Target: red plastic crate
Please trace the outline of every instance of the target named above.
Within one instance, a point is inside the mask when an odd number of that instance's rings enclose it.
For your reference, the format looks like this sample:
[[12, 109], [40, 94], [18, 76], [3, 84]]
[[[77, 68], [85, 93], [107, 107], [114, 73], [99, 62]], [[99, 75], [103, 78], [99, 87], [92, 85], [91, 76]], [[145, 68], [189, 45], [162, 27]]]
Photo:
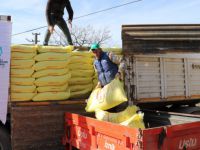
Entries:
[[66, 150], [70, 150], [74, 147], [83, 150], [185, 150], [200, 150], [200, 122], [189, 123], [185, 124], [159, 127], [155, 128], [151, 128], [143, 130], [132, 128], [127, 127], [116, 124], [111, 123], [97, 120], [92, 118], [70, 113], [66, 113], [65, 124], [66, 122], [65, 129], [65, 136], [62, 143], [66, 145]]

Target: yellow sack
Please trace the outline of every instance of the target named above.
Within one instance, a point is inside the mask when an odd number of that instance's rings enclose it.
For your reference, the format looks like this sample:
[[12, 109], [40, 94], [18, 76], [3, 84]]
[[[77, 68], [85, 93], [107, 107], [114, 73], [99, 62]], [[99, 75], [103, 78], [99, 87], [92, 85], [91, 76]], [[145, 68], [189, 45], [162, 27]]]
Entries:
[[71, 76], [70, 74], [65, 74], [67, 75], [59, 76], [51, 76], [43, 77], [36, 79], [34, 83], [35, 83], [36, 86], [57, 86], [66, 84], [69, 80], [70, 80]]
[[14, 69], [20, 69], [31, 68], [35, 63], [36, 62], [32, 59], [28, 60], [11, 60], [11, 68]]
[[22, 77], [26, 78], [27, 77], [31, 77], [34, 72], [34, 70], [32, 69], [11, 69], [11, 74], [10, 72], [11, 77], [20, 77], [18, 78]]
[[11, 85], [11, 92], [14, 93], [32, 93], [36, 91], [36, 86], [33, 85], [29, 86], [14, 85], [13, 85]]
[[87, 52], [81, 51], [73, 51], [72, 54], [72, 56], [81, 56], [82, 58], [85, 57], [94, 57], [94, 54], [91, 52], [85, 51]]
[[34, 52], [35, 53], [37, 49], [37, 45], [12, 45], [11, 48], [11, 52], [18, 52], [29, 53], [33, 53]]
[[92, 91], [93, 88], [93, 84], [88, 84], [84, 85], [72, 85], [69, 87], [71, 92], [76, 92], [87, 89], [90, 91]]
[[140, 113], [138, 114], [136, 114], [132, 116], [132, 117], [125, 121], [119, 124], [126, 126], [136, 128], [145, 129], [145, 124], [144, 126], [143, 118], [144, 114]]
[[138, 109], [138, 107], [133, 105], [132, 106], [128, 106], [125, 110], [117, 113], [112, 113], [98, 109], [95, 111], [95, 115], [98, 120], [106, 121], [114, 123], [120, 123], [127, 120], [135, 114], [136, 114], [136, 113]]
[[36, 57], [36, 52], [28, 53], [16, 52], [12, 52], [11, 55], [11, 59], [19, 60], [23, 60], [32, 59], [35, 55]]
[[12, 102], [17, 101], [28, 101], [32, 100], [32, 98], [37, 94], [35, 93], [11, 93], [11, 101], [14, 101]]
[[59, 86], [46, 86], [38, 87], [37, 90], [39, 93], [46, 92], [63, 92], [67, 90], [68, 86], [67, 82], [66, 84]]
[[74, 70], [70, 71], [70, 72], [72, 76], [72, 78], [77, 77], [92, 77], [94, 73], [94, 70]]
[[38, 46], [38, 51], [39, 53], [50, 52], [66, 53], [68, 53], [73, 52], [71, 51], [75, 48], [72, 46], [68, 46], [64, 47], [58, 46]]
[[69, 64], [69, 69], [72, 70], [94, 70], [94, 66], [91, 64], [85, 64], [78, 63], [74, 64]]
[[42, 70], [35, 72], [32, 76], [32, 77], [37, 78], [48, 76], [59, 76], [64, 75], [68, 73], [69, 73], [69, 69], [67, 68], [63, 68], [65, 69], [52, 69]]
[[81, 64], [93, 64], [94, 60], [93, 58], [87, 57], [76, 56], [72, 56], [70, 60], [70, 64], [80, 63]]
[[98, 79], [93, 79], [93, 89], [97, 86], [98, 82]]
[[84, 98], [88, 98], [90, 94], [91, 90], [89, 89], [85, 89], [80, 91], [71, 92], [70, 97], [71, 98], [75, 99], [76, 97], [76, 99], [79, 98], [83, 99]]
[[102, 88], [95, 89], [91, 94], [88, 100], [87, 106], [86, 107], [86, 111], [89, 112], [93, 112], [98, 108], [102, 110], [106, 110], [114, 107], [128, 100], [127, 99], [125, 92], [123, 88], [123, 84], [119, 79], [115, 79], [105, 86], [101, 89]]
[[80, 78], [76, 77], [78, 78], [71, 78], [69, 81], [69, 85], [80, 85], [92, 83], [92, 78], [85, 78], [87, 77], [83, 78], [84, 77]]
[[41, 61], [43, 62], [39, 62], [34, 65], [33, 68], [35, 71], [43, 70], [48, 69], [60, 69], [67, 68], [67, 67], [69, 63], [69, 61]]
[[34, 57], [34, 60], [39, 61], [50, 61], [55, 60], [53, 61], [65, 60], [69, 60], [70, 58], [70, 54], [64, 53], [60, 53], [50, 52], [46, 52], [48, 53], [43, 53], [39, 54]]
[[16, 85], [29, 86], [34, 85], [35, 78], [17, 78], [11, 77], [11, 83], [12, 85]]
[[56, 101], [57, 100], [67, 100], [70, 96], [70, 92], [69, 90], [65, 92], [50, 92], [38, 93], [35, 97], [34, 95], [33, 101], [41, 101], [52, 100]]

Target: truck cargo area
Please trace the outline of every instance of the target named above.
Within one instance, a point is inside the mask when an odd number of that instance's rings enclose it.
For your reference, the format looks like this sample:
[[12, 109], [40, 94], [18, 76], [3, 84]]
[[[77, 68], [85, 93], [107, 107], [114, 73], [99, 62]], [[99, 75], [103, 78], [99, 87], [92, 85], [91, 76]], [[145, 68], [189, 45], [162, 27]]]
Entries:
[[120, 150], [176, 150], [180, 149], [195, 150], [200, 150], [200, 143], [198, 142], [200, 135], [200, 115], [192, 115], [186, 114], [165, 112], [148, 110], [144, 110], [145, 114], [144, 117], [144, 121], [147, 128], [143, 130], [134, 128], [130, 128], [109, 122], [99, 121], [93, 118], [70, 113], [66, 113], [65, 126], [65, 137], [63, 141], [66, 146], [66, 150], [70, 150], [74, 147], [83, 150], [105, 149]]

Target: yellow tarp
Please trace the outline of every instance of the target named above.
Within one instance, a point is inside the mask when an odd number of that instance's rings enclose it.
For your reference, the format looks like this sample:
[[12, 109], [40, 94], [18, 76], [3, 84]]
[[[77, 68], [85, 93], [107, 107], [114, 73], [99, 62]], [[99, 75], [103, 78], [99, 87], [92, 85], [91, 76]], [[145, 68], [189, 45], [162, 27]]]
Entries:
[[107, 110], [116, 106], [128, 100], [127, 99], [125, 92], [123, 88], [123, 84], [119, 79], [115, 79], [105, 86], [101, 89], [102, 88], [95, 89], [91, 94], [88, 100], [88, 101], [86, 109], [87, 112], [94, 112], [97, 108], [103, 110]]

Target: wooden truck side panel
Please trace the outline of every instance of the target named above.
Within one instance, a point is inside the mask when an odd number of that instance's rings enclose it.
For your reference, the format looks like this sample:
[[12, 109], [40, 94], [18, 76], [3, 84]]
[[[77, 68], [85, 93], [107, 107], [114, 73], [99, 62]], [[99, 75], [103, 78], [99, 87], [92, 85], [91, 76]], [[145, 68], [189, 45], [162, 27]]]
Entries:
[[30, 150], [32, 149], [36, 150], [60, 150], [64, 149], [62, 143], [62, 139], [64, 132], [64, 112], [72, 112], [80, 114], [84, 114], [85, 102], [83, 101], [73, 101], [67, 100], [69, 101], [49, 102], [27, 102], [13, 103], [12, 101], [12, 106], [10, 107], [11, 119], [11, 128], [12, 150]]

